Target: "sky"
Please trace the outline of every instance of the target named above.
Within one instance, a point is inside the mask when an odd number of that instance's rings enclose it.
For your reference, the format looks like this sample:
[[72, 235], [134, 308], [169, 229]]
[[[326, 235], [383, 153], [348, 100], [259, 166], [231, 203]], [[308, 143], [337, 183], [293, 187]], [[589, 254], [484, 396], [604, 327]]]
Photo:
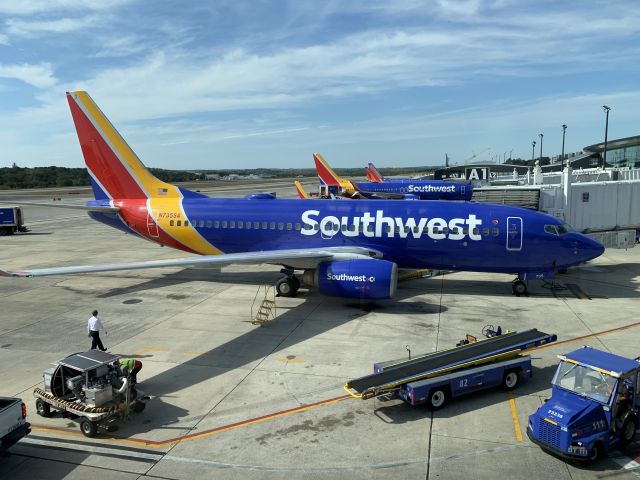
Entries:
[[567, 124], [565, 152], [575, 152], [604, 139], [605, 116], [601, 105], [609, 105], [609, 140], [640, 134], [640, 1], [413, 0], [279, 0], [153, 1], [125, 0], [0, 0], [0, 166], [85, 166], [64, 92], [86, 90], [148, 167], [173, 169], [284, 168], [313, 168], [312, 152], [320, 152], [334, 167], [357, 167], [373, 161], [379, 168], [444, 164], [445, 153], [453, 162], [531, 158], [533, 140], [537, 157], [542, 133], [544, 157], [561, 154], [562, 124]]

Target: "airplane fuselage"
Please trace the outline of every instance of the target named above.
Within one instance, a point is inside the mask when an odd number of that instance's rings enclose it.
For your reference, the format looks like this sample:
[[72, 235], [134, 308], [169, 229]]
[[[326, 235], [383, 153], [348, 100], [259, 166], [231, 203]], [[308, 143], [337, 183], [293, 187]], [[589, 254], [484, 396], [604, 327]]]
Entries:
[[249, 252], [266, 250], [352, 246], [365, 247], [380, 252], [385, 259], [395, 263], [401, 268], [427, 268], [512, 273], [528, 278], [551, 276], [554, 271], [595, 258], [602, 253], [602, 247], [584, 235], [574, 232], [555, 234], [545, 230], [545, 225], [558, 226], [559, 221], [545, 214], [517, 207], [478, 203], [442, 201], [410, 202], [399, 200], [353, 200], [345, 201], [264, 199], [260, 200], [197, 198], [167, 199], [158, 209], [148, 208], [147, 203], [128, 200], [112, 202], [122, 208], [119, 214], [90, 213], [94, 218], [127, 231], [131, 231], [158, 243], [199, 254]]

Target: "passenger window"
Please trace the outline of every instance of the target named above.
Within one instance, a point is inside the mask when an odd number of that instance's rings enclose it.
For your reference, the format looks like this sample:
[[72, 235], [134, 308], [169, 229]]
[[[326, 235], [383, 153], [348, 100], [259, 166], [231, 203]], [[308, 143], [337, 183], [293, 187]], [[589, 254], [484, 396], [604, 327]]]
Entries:
[[221, 222], [217, 221], [211, 222], [212, 221], [207, 221], [207, 227], [211, 228], [213, 222], [213, 227], [217, 229], [218, 227], [219, 229], [219, 223]]
[[415, 233], [419, 233], [420, 230], [419, 227], [415, 226], [417, 227], [413, 227], [413, 232]]
[[488, 227], [484, 227], [486, 228], [483, 228], [482, 233], [483, 236], [489, 236], [490, 230]]
[[468, 235], [469, 231], [468, 227], [464, 227], [462, 231], [463, 235]]
[[176, 224], [177, 226], [181, 226], [181, 220], [177, 220]]
[[401, 227], [397, 226], [395, 228], [395, 233], [399, 233], [398, 234], [400, 233], [400, 228]]
[[267, 227], [267, 222], [262, 222], [261, 227], [264, 231], [265, 230], [269, 227]]
[[409, 227], [405, 226], [404, 228], [404, 232], [405, 234], [409, 233], [410, 229]]
[[341, 227], [341, 231], [343, 232], [347, 231], [347, 225], [343, 224]]
[[199, 223], [199, 227], [201, 227], [201, 228], [205, 226], [205, 222], [204, 220], [200, 220]]
[[338, 223], [336, 223], [334, 224], [333, 225], [333, 230], [337, 232], [338, 230], [339, 232], [340, 226]]
[[259, 222], [253, 222], [253, 228], [255, 229], [259, 229], [260, 227], [260, 226]]
[[235, 227], [235, 221], [229, 221], [229, 228], [234, 229]]
[[474, 235], [478, 235], [479, 234], [479, 230], [478, 228], [474, 228], [472, 232]]
[[185, 227], [189, 226], [189, 222], [190, 221], [186, 220], [185, 219], [184, 224]]
[[278, 224], [278, 230], [283, 230], [284, 228], [284, 223], [280, 222]]
[[227, 221], [222, 221], [221, 224], [222, 228], [227, 228]]
[[447, 227], [443, 227], [442, 232], [442, 233], [446, 235], [447, 234], [449, 233], [449, 228]]
[[292, 230], [292, 223], [287, 223], [287, 230]]
[[495, 227], [493, 229], [493, 236], [496, 237], [499, 235], [499, 228]]
[[174, 220], [170, 220], [169, 223], [170, 226], [174, 226]]
[[243, 223], [242, 221], [238, 221], [237, 224], [237, 228], [239, 229], [243, 229]]
[[372, 225], [368, 225], [367, 228], [367, 232], [368, 232], [372, 233], [373, 231], [373, 227]]
[[314, 229], [316, 232], [319, 231], [319, 224], [315, 224], [314, 227]]
[[390, 225], [385, 225], [385, 231], [386, 233], [390, 233], [391, 229]]
[[270, 227], [268, 227], [272, 230], [275, 230], [275, 222], [270, 222]]
[[457, 235], [460, 233], [460, 229], [457, 227], [453, 228], [452, 227], [451, 232], [452, 234]]
[[246, 229], [251, 229], [251, 224], [252, 226], [251, 222], [246, 222]]

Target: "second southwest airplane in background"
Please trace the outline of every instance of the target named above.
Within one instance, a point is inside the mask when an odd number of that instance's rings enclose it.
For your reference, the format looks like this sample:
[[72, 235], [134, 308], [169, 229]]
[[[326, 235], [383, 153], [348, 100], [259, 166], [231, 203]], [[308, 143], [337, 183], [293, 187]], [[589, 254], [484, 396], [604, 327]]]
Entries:
[[82, 207], [95, 220], [150, 241], [202, 256], [166, 260], [43, 268], [12, 272], [0, 271], [1, 275], [24, 277], [179, 266], [270, 263], [285, 266], [284, 275], [275, 285], [282, 296], [294, 296], [300, 284], [293, 271], [304, 271], [304, 281], [326, 295], [366, 299], [382, 299], [394, 297], [398, 268], [416, 269], [425, 268], [487, 272], [513, 273], [519, 276], [512, 286], [515, 293], [525, 293], [527, 279], [552, 277], [557, 270], [581, 263], [601, 255], [604, 248], [592, 239], [573, 231], [560, 221], [548, 215], [516, 207], [468, 202], [371, 200], [343, 201], [276, 199], [271, 195], [252, 195], [247, 198], [212, 198], [159, 180], [150, 173], [85, 91], [67, 93], [68, 100], [95, 197]]
[[[320, 154], [314, 153], [314, 160], [320, 183], [320, 190], [325, 194], [331, 194], [337, 196], [345, 196], [349, 198], [377, 198], [423, 200], [470, 200], [473, 192], [472, 186], [467, 183], [446, 182], [439, 180], [385, 179], [380, 175], [380, 181], [360, 182], [351, 181], [338, 176]], [[368, 165], [367, 176], [371, 174], [372, 163]]]

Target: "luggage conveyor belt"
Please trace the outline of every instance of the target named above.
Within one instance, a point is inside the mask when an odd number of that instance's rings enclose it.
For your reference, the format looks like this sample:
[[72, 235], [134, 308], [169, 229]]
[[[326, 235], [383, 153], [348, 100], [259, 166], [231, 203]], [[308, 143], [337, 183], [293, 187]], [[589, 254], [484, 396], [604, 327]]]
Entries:
[[516, 355], [523, 350], [555, 341], [558, 337], [533, 329], [524, 331], [508, 333], [458, 347], [428, 354], [409, 360], [390, 362], [385, 363], [382, 371], [349, 381], [345, 386], [346, 391], [355, 390], [363, 398], [368, 398], [408, 382], [417, 380], [435, 374], [439, 371], [447, 371], [497, 360]]

